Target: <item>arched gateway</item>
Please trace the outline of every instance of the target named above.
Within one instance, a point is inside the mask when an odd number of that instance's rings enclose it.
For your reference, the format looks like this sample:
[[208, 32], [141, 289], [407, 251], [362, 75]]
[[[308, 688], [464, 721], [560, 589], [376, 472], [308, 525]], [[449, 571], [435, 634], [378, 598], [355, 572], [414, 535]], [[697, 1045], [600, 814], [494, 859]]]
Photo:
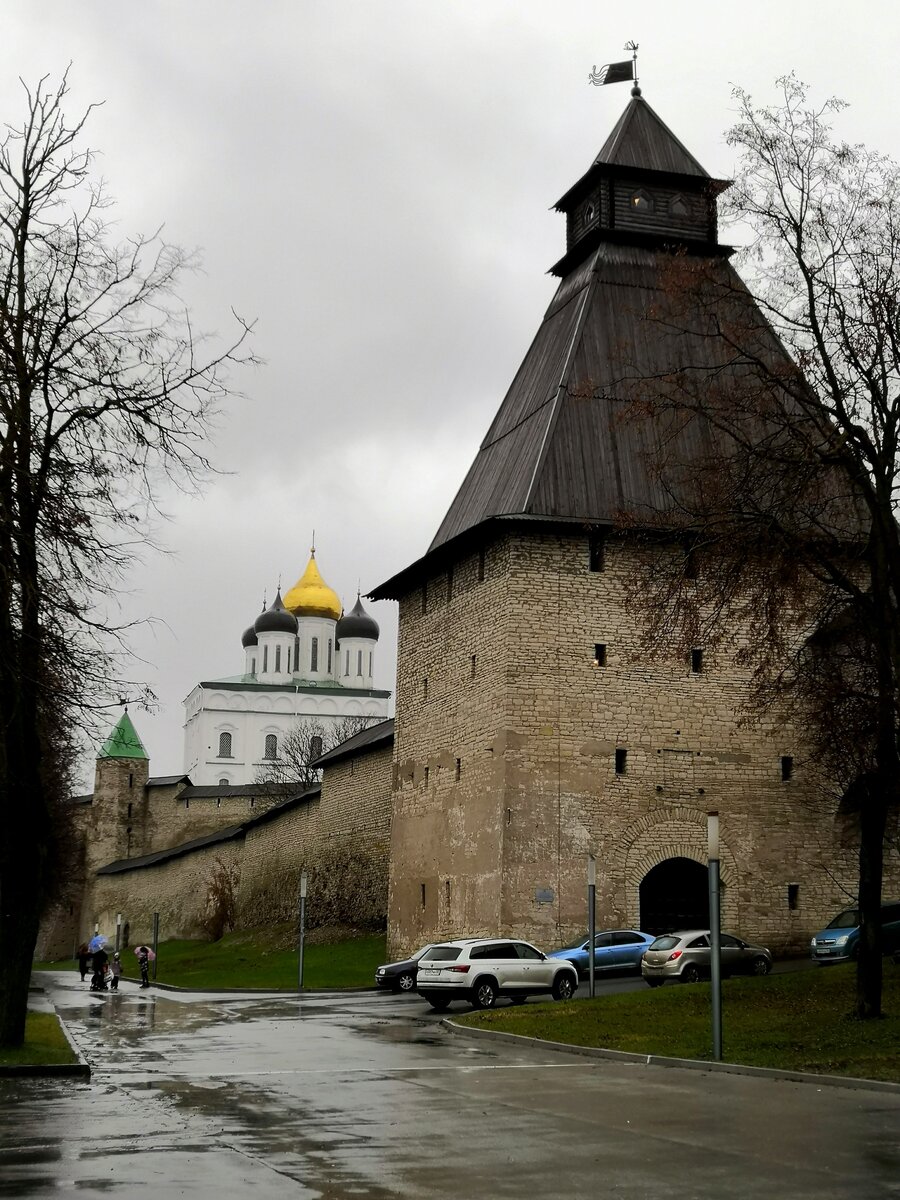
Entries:
[[647, 872], [640, 884], [640, 927], [644, 932], [660, 934], [677, 929], [706, 928], [709, 923], [708, 890], [708, 870], [702, 864], [685, 857], [673, 857], [665, 860]]

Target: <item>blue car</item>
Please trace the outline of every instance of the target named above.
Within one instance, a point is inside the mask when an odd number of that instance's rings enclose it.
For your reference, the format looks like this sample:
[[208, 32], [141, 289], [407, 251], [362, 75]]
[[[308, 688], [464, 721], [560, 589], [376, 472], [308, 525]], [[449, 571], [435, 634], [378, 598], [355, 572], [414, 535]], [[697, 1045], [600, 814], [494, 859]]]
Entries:
[[[596, 971], [630, 970], [639, 972], [643, 953], [655, 939], [656, 935], [628, 929], [602, 931], [595, 934], [594, 966]], [[589, 940], [586, 936], [567, 946], [551, 953], [548, 957], [566, 959], [574, 965], [582, 978], [589, 975]]]
[[[829, 924], [812, 938], [810, 948], [812, 959], [821, 964], [851, 961], [857, 958], [859, 951], [859, 913], [857, 909], [847, 909], [838, 914]], [[882, 948], [884, 953], [900, 952], [900, 902], [892, 901], [882, 905], [881, 914]]]

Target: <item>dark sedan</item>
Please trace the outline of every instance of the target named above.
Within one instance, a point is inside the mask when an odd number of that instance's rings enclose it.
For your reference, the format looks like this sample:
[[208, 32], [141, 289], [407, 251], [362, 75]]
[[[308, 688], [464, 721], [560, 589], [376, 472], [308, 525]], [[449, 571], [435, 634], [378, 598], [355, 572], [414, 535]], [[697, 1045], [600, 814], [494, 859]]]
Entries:
[[377, 987], [402, 992], [415, 991], [419, 960], [431, 949], [433, 944], [429, 943], [418, 950], [410, 958], [380, 966], [376, 969], [375, 980]]

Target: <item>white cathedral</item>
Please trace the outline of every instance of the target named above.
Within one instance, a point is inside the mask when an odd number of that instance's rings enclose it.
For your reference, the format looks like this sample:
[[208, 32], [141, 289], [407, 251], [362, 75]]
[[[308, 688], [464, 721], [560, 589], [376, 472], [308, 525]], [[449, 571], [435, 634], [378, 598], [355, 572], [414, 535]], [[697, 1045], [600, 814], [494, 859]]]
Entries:
[[254, 783], [259, 769], [278, 756], [282, 740], [302, 718], [315, 718], [325, 727], [350, 717], [380, 720], [387, 718], [391, 692], [372, 687], [379, 626], [364, 610], [359, 595], [353, 609], [344, 615], [338, 595], [324, 581], [317, 566], [314, 547], [303, 575], [282, 600], [280, 588], [275, 599], [243, 634], [243, 674], [199, 683], [185, 699], [184, 771], [195, 785], [237, 785]]

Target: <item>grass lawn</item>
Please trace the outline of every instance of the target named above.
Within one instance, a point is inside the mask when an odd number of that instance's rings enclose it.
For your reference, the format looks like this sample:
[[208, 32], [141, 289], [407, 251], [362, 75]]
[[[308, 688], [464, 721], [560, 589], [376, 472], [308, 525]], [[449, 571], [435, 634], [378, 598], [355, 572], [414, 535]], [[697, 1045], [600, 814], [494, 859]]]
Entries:
[[[849, 964], [762, 978], [736, 978], [723, 982], [723, 1058], [729, 1062], [776, 1068], [900, 1081], [900, 968], [885, 959], [883, 1008], [889, 1015], [880, 1021], [860, 1022], [847, 1017], [854, 999], [855, 967]], [[460, 1024], [572, 1044], [683, 1058], [708, 1059], [711, 1053], [709, 984], [677, 985], [560, 1004], [530, 1005], [459, 1016]]]
[[0, 1066], [41, 1065], [54, 1065], [75, 1063], [77, 1059], [63, 1033], [55, 1013], [29, 1012], [26, 1019], [25, 1041], [22, 1047], [15, 1049], [0, 1049]]
[[[189, 988], [274, 988], [296, 989], [298, 980], [298, 959], [296, 947], [291, 945], [292, 932], [289, 928], [280, 926], [265, 930], [246, 931], [227, 934], [218, 942], [186, 941], [163, 942], [158, 947], [157, 981]], [[378, 934], [330, 944], [306, 944], [304, 951], [304, 988], [344, 988], [374, 985], [374, 969], [386, 960], [384, 934]], [[122, 953], [125, 973], [130, 976], [138, 976], [137, 960], [130, 948]], [[77, 965], [64, 960], [58, 963], [36, 963], [33, 969], [66, 969]]]

